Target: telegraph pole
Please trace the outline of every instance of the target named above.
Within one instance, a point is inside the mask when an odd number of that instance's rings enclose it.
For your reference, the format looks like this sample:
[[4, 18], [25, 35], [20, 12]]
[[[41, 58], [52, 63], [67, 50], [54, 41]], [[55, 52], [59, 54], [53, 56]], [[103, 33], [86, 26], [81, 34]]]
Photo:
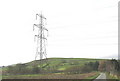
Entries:
[[[47, 54], [46, 54], [46, 41], [47, 41], [47, 37], [49, 36], [44, 33], [47, 32], [48, 35], [48, 30], [45, 28], [45, 23], [44, 22], [46, 21], [46, 18], [42, 14], [36, 14], [36, 20], [39, 19], [39, 24], [35, 24], [33, 25], [33, 31], [35, 31], [35, 28], [37, 28], [37, 34], [34, 36], [35, 39], [37, 39], [36, 55], [35, 55], [35, 61], [37, 58], [39, 58], [39, 60], [41, 60], [45, 58], [46, 59], [47, 58]], [[39, 56], [39, 57], [38, 57]]]

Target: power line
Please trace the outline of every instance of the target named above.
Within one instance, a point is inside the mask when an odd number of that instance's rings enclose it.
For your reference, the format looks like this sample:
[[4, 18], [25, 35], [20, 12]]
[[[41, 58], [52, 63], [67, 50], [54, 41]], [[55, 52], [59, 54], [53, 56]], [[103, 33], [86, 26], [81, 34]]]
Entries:
[[45, 27], [44, 20], [46, 20], [46, 18], [41, 14], [43, 13], [39, 14], [36, 14], [36, 20], [37, 20], [39, 16], [39, 24], [34, 24], [33, 27], [33, 32], [35, 30], [35, 26], [36, 27], [38, 31], [37, 32], [38, 34], [33, 37], [36, 39], [37, 39], [37, 46], [36, 50], [35, 61], [39, 55], [39, 59], [41, 60], [45, 58], [47, 58], [46, 49], [46, 43], [48, 35], [46, 37], [45, 35], [45, 31], [48, 32], [48, 31]]

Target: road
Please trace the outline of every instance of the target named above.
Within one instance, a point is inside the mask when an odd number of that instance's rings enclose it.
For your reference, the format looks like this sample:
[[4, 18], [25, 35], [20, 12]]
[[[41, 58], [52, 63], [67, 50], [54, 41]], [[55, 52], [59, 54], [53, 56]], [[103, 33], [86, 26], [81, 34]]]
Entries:
[[106, 81], [106, 77], [105, 73], [100, 73], [100, 75], [93, 81]]

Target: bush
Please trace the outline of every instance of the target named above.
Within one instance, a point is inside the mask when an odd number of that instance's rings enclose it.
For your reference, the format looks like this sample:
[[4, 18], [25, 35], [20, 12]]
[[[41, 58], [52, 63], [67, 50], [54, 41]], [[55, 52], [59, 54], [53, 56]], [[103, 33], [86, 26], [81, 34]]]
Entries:
[[82, 66], [81, 73], [88, 73], [94, 70], [89, 66], [84, 66], [83, 68]]

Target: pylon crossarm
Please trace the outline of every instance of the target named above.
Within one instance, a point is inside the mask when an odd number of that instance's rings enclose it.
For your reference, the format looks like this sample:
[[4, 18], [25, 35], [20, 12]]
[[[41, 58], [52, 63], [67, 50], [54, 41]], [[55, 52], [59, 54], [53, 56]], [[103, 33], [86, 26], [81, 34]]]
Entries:
[[49, 30], [44, 27], [44, 28], [42, 29], [47, 31]]
[[40, 36], [39, 35], [35, 35], [34, 37], [34, 41], [36, 41], [36, 38], [40, 38]]
[[47, 38], [43, 37], [41, 38], [47, 40]]
[[40, 24], [33, 24], [33, 32], [35, 28], [35, 27], [40, 28]]
[[46, 19], [43, 15], [37, 14], [36, 15], [36, 19], [37, 21], [37, 16], [42, 17], [40, 18]]

